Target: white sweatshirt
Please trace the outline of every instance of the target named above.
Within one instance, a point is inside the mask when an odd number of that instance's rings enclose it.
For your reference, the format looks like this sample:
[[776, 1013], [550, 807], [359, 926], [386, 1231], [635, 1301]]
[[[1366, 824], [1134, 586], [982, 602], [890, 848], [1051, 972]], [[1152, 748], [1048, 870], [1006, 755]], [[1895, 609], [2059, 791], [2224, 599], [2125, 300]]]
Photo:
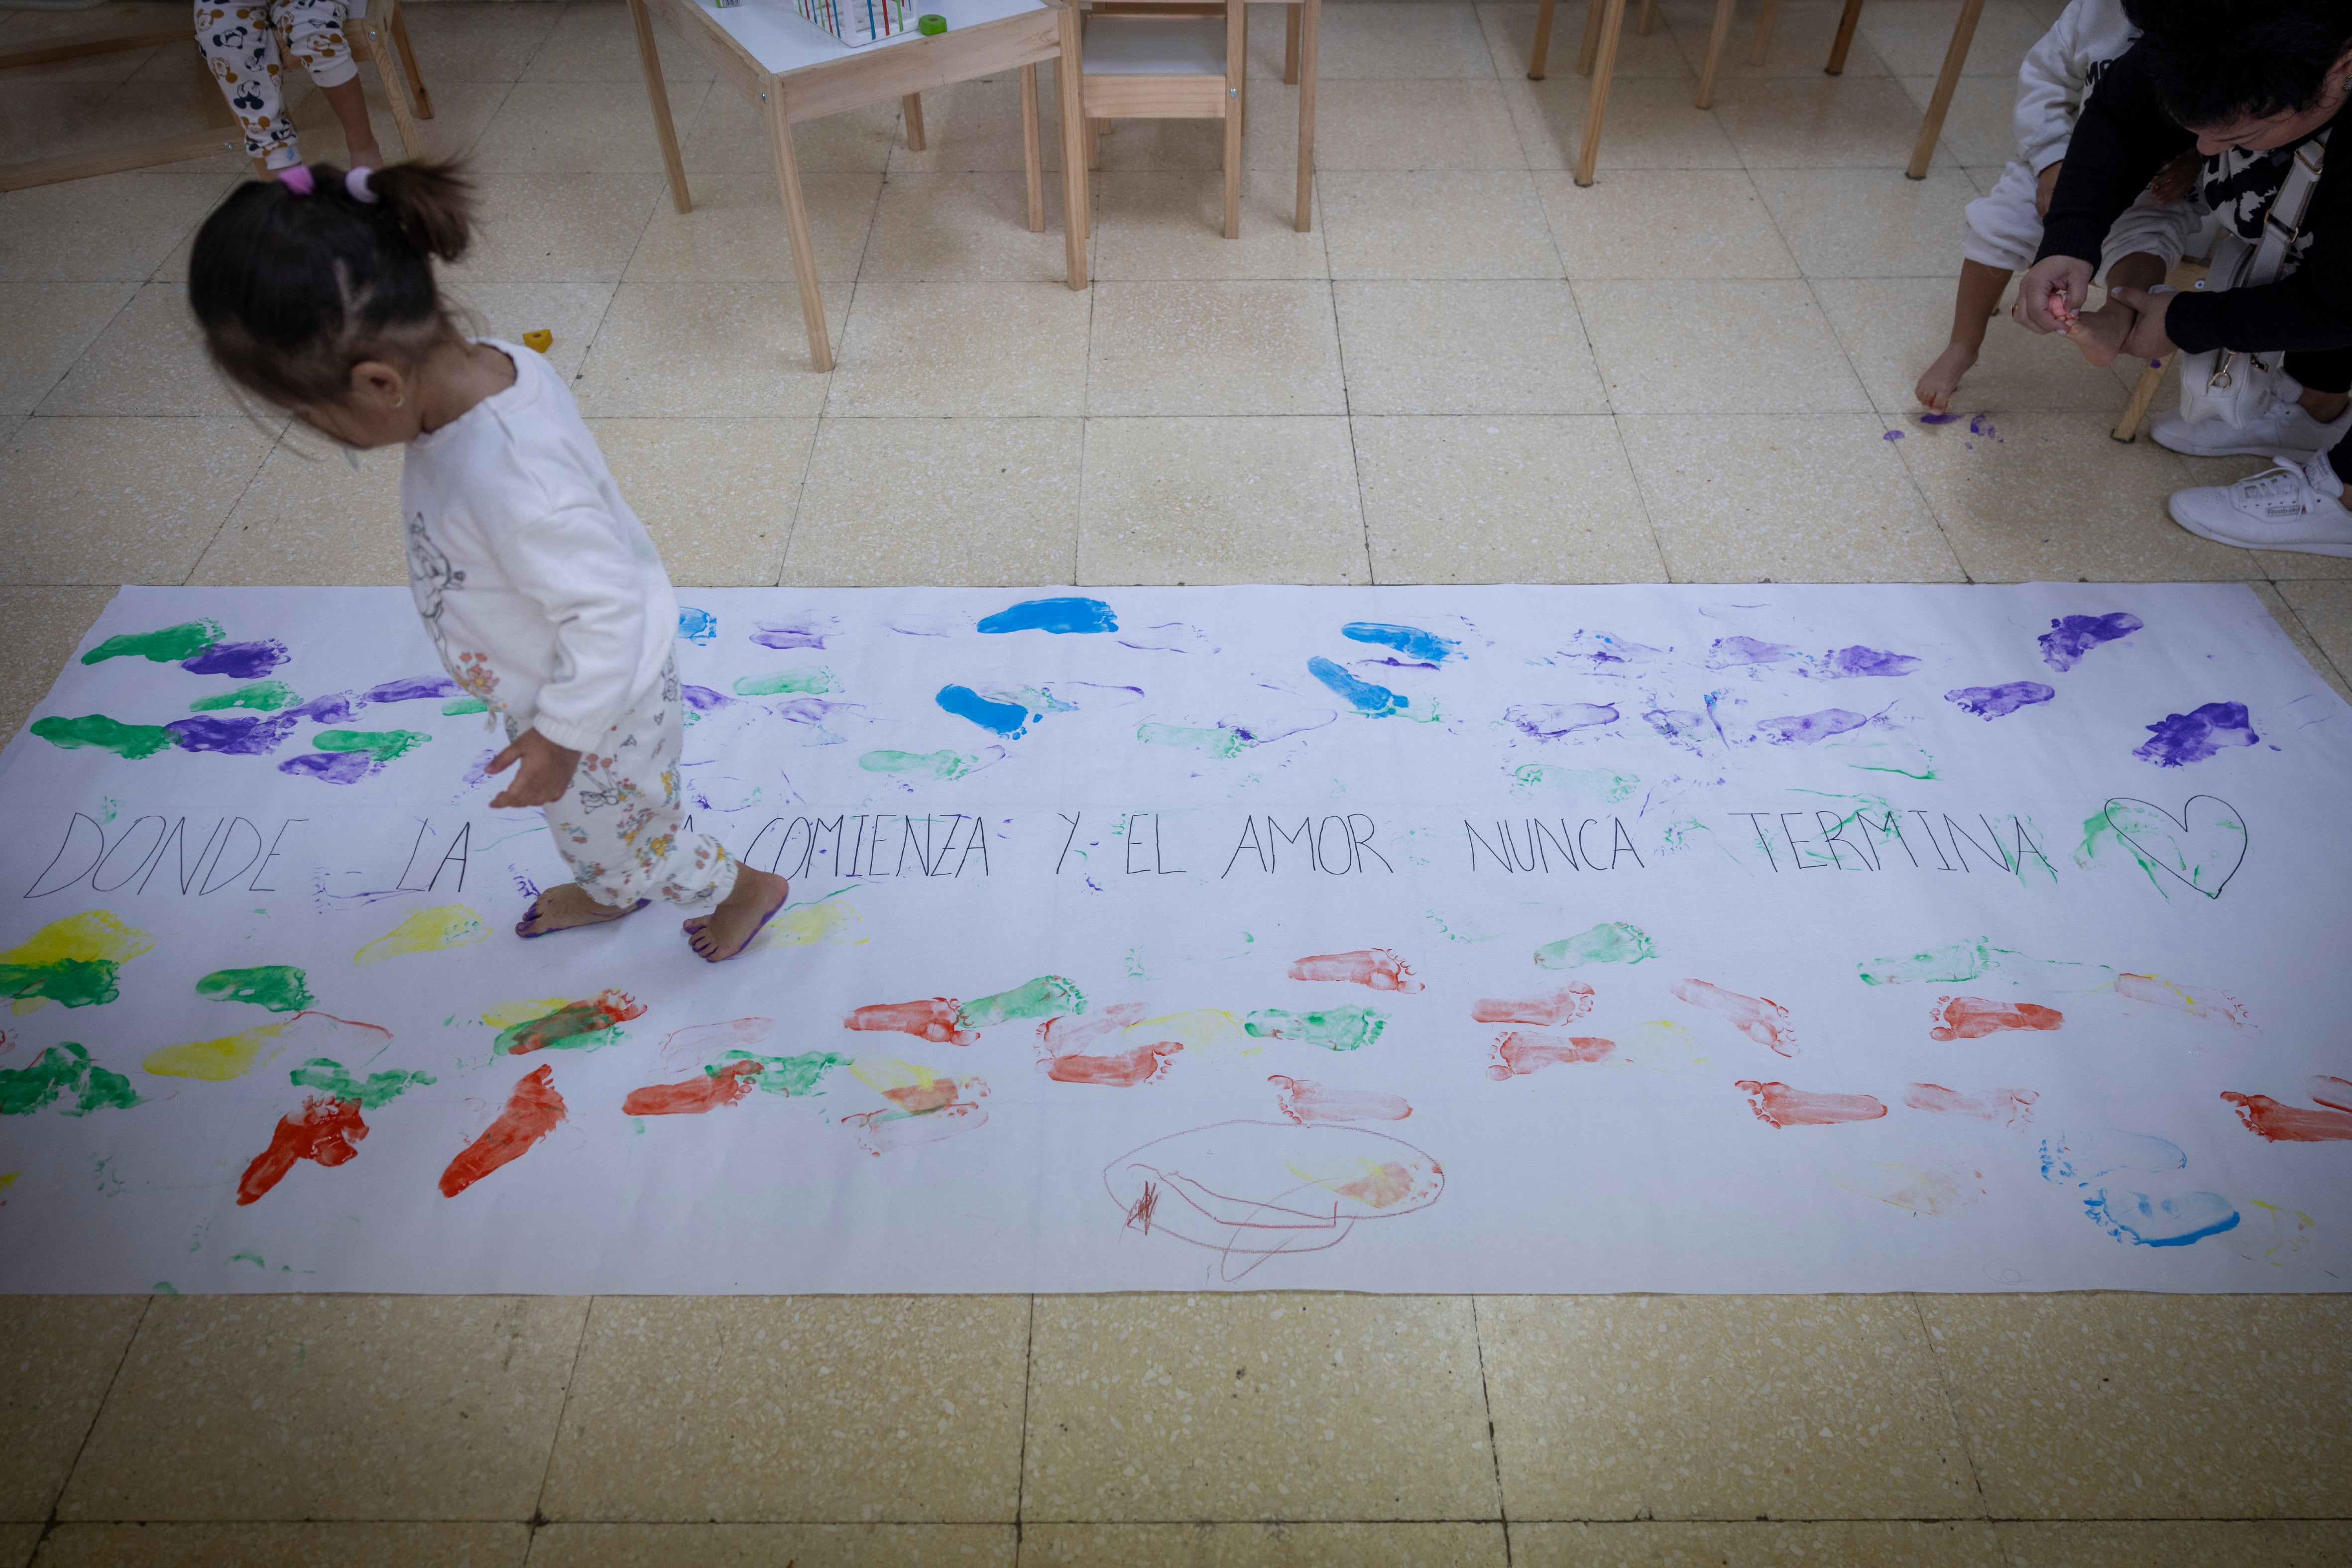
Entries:
[[2140, 37], [2125, 16], [2120, 0], [2071, 0], [2053, 26], [2027, 55], [2021, 68], [2014, 116], [2020, 159], [2035, 174], [2064, 158], [2078, 113], [2105, 69]]
[[530, 727], [559, 747], [593, 752], [611, 726], [654, 693], [672, 655], [678, 612], [675, 593], [646, 529], [621, 497], [564, 382], [540, 353], [509, 343], [484, 340], [515, 363], [516, 383], [407, 446], [401, 484], [413, 592], [446, 668], [462, 687], [508, 719], [515, 732]]

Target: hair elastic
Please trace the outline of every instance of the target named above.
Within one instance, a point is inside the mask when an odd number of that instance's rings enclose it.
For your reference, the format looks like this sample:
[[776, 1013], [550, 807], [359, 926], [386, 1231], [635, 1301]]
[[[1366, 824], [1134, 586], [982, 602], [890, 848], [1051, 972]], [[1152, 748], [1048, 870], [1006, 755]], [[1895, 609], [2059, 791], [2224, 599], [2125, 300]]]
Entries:
[[364, 204], [374, 204], [380, 200], [372, 188], [370, 178], [373, 171], [365, 167], [353, 167], [345, 175], [343, 183], [348, 194], [354, 200]]
[[314, 178], [307, 165], [298, 164], [279, 172], [278, 183], [300, 196], [308, 197], [313, 193], [315, 187]]

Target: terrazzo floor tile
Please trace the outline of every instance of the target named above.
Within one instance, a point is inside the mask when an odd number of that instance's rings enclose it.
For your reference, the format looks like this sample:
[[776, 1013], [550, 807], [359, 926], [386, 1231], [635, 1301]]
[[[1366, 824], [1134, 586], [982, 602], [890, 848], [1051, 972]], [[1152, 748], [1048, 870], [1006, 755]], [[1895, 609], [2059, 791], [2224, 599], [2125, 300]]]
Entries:
[[[927, 146], [919, 153], [908, 147], [894, 111], [889, 162], [892, 172], [935, 173], [971, 172], [1020, 172], [1026, 167], [1017, 71], [1007, 71], [923, 93], [922, 99]], [[1053, 62], [1041, 62], [1038, 68], [1041, 164], [1049, 173], [1060, 170], [1060, 134]], [[794, 126], [796, 149], [803, 137], [844, 116]]]
[[2339, 581], [2287, 581], [2279, 584], [2278, 591], [2324, 653], [2332, 661], [2339, 674], [2352, 669], [2352, 584]]
[[32, 1560], [36, 1547], [43, 1533], [44, 1527], [37, 1523], [0, 1524], [0, 1563], [9, 1568], [17, 1568]]
[[0, 118], [0, 162], [11, 163], [60, 155], [66, 149], [70, 127], [82, 128], [82, 137], [92, 146], [104, 147], [126, 141], [118, 129], [105, 123], [102, 110], [117, 85], [109, 81], [48, 79], [11, 80], [6, 84], [8, 112]]
[[[1637, 32], [1639, 0], [1633, 0], [1621, 36], [1614, 73], [1615, 81], [1660, 78], [1689, 80], [1696, 73], [1678, 47], [1674, 29], [1663, 21], [1647, 38]], [[1483, 4], [1476, 6], [1497, 74], [1507, 78], [1525, 78], [1530, 66], [1538, 6], [1531, 4]], [[1585, 20], [1585, 6], [1571, 2], [1557, 6], [1547, 62], [1547, 74], [1567, 77], [1574, 72]]]
[[1185, 584], [1255, 582], [1362, 583], [1370, 580], [1349, 423], [1344, 418], [1267, 417], [1091, 419], [1087, 423], [1076, 581], [1095, 585]]
[[1018, 1548], [1013, 1527], [1004, 1525], [559, 1524], [543, 1527], [534, 1537], [529, 1568], [774, 1568], [802, 1563], [831, 1568], [926, 1568], [950, 1563], [961, 1568], [1015, 1568]]
[[1044, 180], [1045, 228], [1033, 234], [1027, 227], [1026, 181], [1023, 173], [1002, 172], [915, 173], [893, 172], [882, 188], [860, 277], [865, 281], [915, 285], [935, 281], [1011, 279], [1062, 282], [1068, 272], [1059, 179]]
[[1521, 170], [1438, 172], [1321, 172], [1317, 179], [1333, 277], [1450, 278], [1557, 277], [1565, 275], [1530, 174]]
[[60, 1520], [523, 1520], [533, 1508], [587, 1307], [585, 1300], [551, 1297], [218, 1296], [154, 1299], [58, 1508]]
[[1740, 80], [1719, 83], [1715, 113], [1748, 170], [1801, 167], [1866, 167], [1897, 171], [1906, 167], [1920, 128], [1920, 114], [1911, 96], [1898, 81], [1886, 78], [1814, 78], [1810, 80]]
[[1332, 5], [1321, 13], [1318, 45], [1319, 80], [1493, 77], [1495, 67], [1475, 11], [1469, 6], [1368, 3]]
[[1924, 1332], [1906, 1297], [1480, 1298], [1477, 1313], [1503, 1490], [1509, 1514], [1520, 1519], [1948, 1518], [1981, 1508]]
[[[1310, 208], [1310, 231], [1301, 235], [1294, 226], [1296, 185], [1286, 172], [1244, 171], [1241, 197], [1241, 235], [1231, 241], [1223, 235], [1223, 184], [1221, 173], [1177, 171], [1115, 172], [1096, 174], [1092, 200], [1093, 246], [1092, 275], [1097, 282], [1326, 277], [1329, 271], [1322, 225]], [[1059, 247], [1058, 207], [1049, 214], [1049, 226]]]
[[111, 320], [39, 405], [43, 415], [241, 414], [247, 406], [209, 361], [183, 283], [168, 282], [144, 285]]
[[490, 82], [517, 80], [561, 19], [566, 6], [545, 0], [446, 0], [434, 8], [421, 26], [412, 20], [409, 30], [420, 73], [431, 90], [444, 83], [464, 80]]
[[[11, 1301], [9, 1337], [0, 1354], [0, 1521], [37, 1521], [47, 1519], [89, 1432], [147, 1305], [142, 1298], [92, 1296], [25, 1296]], [[5, 601], [11, 612], [26, 607], [36, 617], [30, 646], [10, 659], [10, 697], [27, 686], [27, 668], [46, 664], [51, 678], [73, 651], [86, 624], [63, 636], [93, 590], [75, 593], [74, 601], [42, 602], [13, 589]]]
[[11, 325], [0, 338], [0, 414], [18, 415], [30, 413], [62, 380], [81, 355], [138, 292], [138, 286], [125, 280], [0, 282], [0, 318]]
[[0, 193], [0, 279], [144, 280], [237, 181], [221, 172], [192, 172], [174, 168], [127, 172]]
[[1499, 1517], [1470, 1301], [1464, 1299], [1277, 1294], [1038, 1298], [1034, 1334], [1023, 1511], [1029, 1519], [1083, 1522], [1278, 1519], [1289, 1521], [1475, 1520]]
[[610, 307], [616, 286], [610, 283], [543, 283], [497, 282], [469, 277], [454, 271], [443, 282], [443, 298], [458, 315], [462, 329], [472, 335], [492, 337], [520, 345], [524, 332], [543, 329], [553, 335], [545, 358], [568, 382], [579, 373], [592, 341]]
[[1580, 189], [1567, 172], [1538, 172], [1535, 180], [1570, 278], [1794, 278], [1801, 272], [1750, 178], [1743, 170], [1628, 170]]
[[[2016, 78], [2011, 77], [1964, 77], [1956, 88], [1938, 141], [1942, 153], [1963, 162], [1999, 168], [2016, 154], [2014, 120]], [[1923, 115], [1933, 96], [1935, 76], [1905, 76], [1898, 78]]]
[[1352, 1568], [1505, 1568], [1509, 1560], [1503, 1526], [1485, 1523], [1203, 1523], [1153, 1524], [1028, 1524], [1023, 1532], [1021, 1568], [1315, 1568], [1344, 1564]]
[[[1741, 161], [1716, 113], [1694, 109], [1692, 84], [1683, 79], [1634, 78], [1615, 80], [1608, 99], [1603, 136], [1598, 154], [1596, 183], [1604, 183], [1613, 172], [1636, 169], [1738, 168]], [[1572, 169], [1578, 162], [1590, 91], [1590, 80], [1573, 74], [1574, 34], [1562, 42], [1559, 22], [1555, 21], [1554, 58], [1562, 62], [1541, 82], [1510, 75], [1505, 78], [1506, 94], [1530, 167], [1541, 171]]]
[[[797, 288], [785, 282], [621, 284], [572, 386], [582, 413], [588, 417], [812, 417], [823, 408], [830, 376], [809, 370], [809, 346]], [[845, 284], [826, 291], [824, 299], [830, 332], [840, 342], [852, 292]]]
[[278, 422], [261, 425], [241, 416], [173, 419], [34, 417], [20, 424], [0, 453], [0, 536], [13, 540], [6, 570], [23, 583], [177, 582], [184, 580], [260, 466]]
[[1603, 418], [1358, 418], [1352, 424], [1374, 575], [1379, 582], [1653, 582], [1664, 576], [1664, 562], [1612, 421]]
[[1610, 280], [1578, 281], [1573, 289], [1612, 406], [1619, 414], [1707, 413], [1817, 413], [1869, 411], [1872, 403], [1808, 284], [1801, 280]]
[[[782, 202], [771, 137], [753, 103], [724, 83], [705, 97], [700, 112], [690, 121], [678, 122], [682, 156], [695, 199], [699, 202], [699, 179], [709, 173], [758, 173], [769, 182], [772, 201]], [[903, 152], [899, 107], [894, 100], [805, 121], [793, 127], [796, 160], [803, 177], [820, 172], [879, 172], [890, 167], [894, 146]], [[943, 93], [924, 94], [927, 124], [936, 129]], [[1012, 169], [1022, 168], [1016, 108]]]
[[1763, 169], [1753, 176], [1758, 190], [1809, 277], [1819, 279], [1876, 277], [1956, 277], [1961, 266], [1962, 209], [1978, 195], [1974, 184], [1958, 166], [1937, 165], [1921, 181], [1911, 181], [1900, 172], [1879, 169]]
[[[1895, 74], [1934, 77], [1944, 66], [1961, 7], [1958, 0], [1885, 0], [1864, 10], [1857, 31]], [[2017, 0], [1991, 0], [1983, 7], [1970, 42], [1963, 68], [1966, 75], [2002, 78], [2012, 91], [2024, 57], [2049, 29], [2050, 23]]]
[[813, 419], [598, 419], [589, 426], [625, 498], [647, 527], [673, 582], [679, 586], [771, 584], [779, 576], [816, 425]]
[[[1750, 62], [1757, 19], [1752, 13], [1738, 15], [1717, 70], [1719, 81], [1782, 78], [1811, 78], [1823, 74], [1843, 7], [1828, 0], [1799, 0], [1780, 7], [1766, 59], [1760, 66]], [[1661, 8], [1693, 74], [1703, 69], [1714, 7], [1704, 0], [1675, 0]], [[1858, 33], [1849, 49], [1843, 78], [1885, 77], [1888, 68], [1866, 38]]]
[[1315, 153], [1318, 172], [1518, 169], [1526, 164], [1501, 81], [1486, 78], [1370, 81], [1341, 78], [1318, 84]]
[[2273, 619], [2295, 644], [2314, 670], [2348, 702], [2352, 702], [2352, 688], [2296, 611], [2289, 603], [2277, 585], [2265, 580], [2247, 584], [2271, 612]]
[[818, 435], [782, 575], [785, 581], [812, 587], [905, 582], [930, 585], [1001, 586], [1071, 581], [1076, 561], [1083, 432], [1080, 420], [827, 419]]
[[[181, 7], [158, 0], [141, 0], [137, 3], [115, 3], [94, 12], [17, 11], [0, 20], [0, 53], [12, 53], [134, 35], [179, 26]], [[68, 81], [118, 83], [131, 75], [155, 52], [152, 47], [53, 62], [43, 66], [16, 67], [0, 75], [0, 85], [31, 81]]]
[[394, 448], [361, 453], [355, 472], [341, 452], [322, 437], [294, 428], [272, 446], [265, 462], [187, 578], [193, 583], [238, 585], [402, 585], [409, 580], [398, 487], [403, 455]]
[[1717, 1568], [1723, 1564], [1772, 1568], [1808, 1568], [1818, 1563], [1872, 1568], [2009, 1568], [1990, 1524], [1852, 1521], [1699, 1523], [1639, 1521], [1625, 1523], [1515, 1523], [1509, 1528], [1515, 1568]]
[[[616, 0], [572, 0], [532, 53], [519, 79], [529, 82], [597, 83], [627, 84], [642, 97], [643, 68], [630, 11]], [[653, 29], [666, 84], [709, 82], [715, 73], [692, 44], [656, 15]]]
[[656, 199], [667, 202], [665, 181], [658, 175], [555, 174], [551, 175], [499, 174], [472, 172], [481, 217], [476, 241], [454, 273], [457, 280], [619, 282], [648, 224]]
[[2221, 1521], [2003, 1523], [1997, 1528], [2008, 1568], [2239, 1568], [2249, 1563], [2269, 1568], [2352, 1568], [2352, 1522], [2334, 1521]]
[[1874, 416], [1621, 418], [1618, 422], [1673, 581], [1954, 581], [1964, 578], [1959, 563]]
[[[0, 652], [0, 730], [13, 736], [26, 722], [79, 647], [81, 639], [117, 590], [110, 587], [37, 588], [0, 588], [0, 622], [8, 626], [8, 639]], [[0, 1505], [0, 1517], [7, 1516], [7, 1508]]]
[[[459, 78], [437, 81], [428, 75], [426, 79], [435, 114], [431, 120], [416, 121], [419, 137], [418, 157], [429, 160], [460, 159], [467, 154], [510, 95], [511, 83], [480, 82]], [[352, 161], [341, 124], [322, 97], [313, 91], [290, 110], [305, 161], [348, 167]], [[363, 71], [371, 127], [387, 160], [401, 160], [407, 155], [386, 95], [377, 87], [374, 71]]]
[[1076, 415], [1084, 411], [1089, 320], [1096, 302], [1093, 290], [1073, 291], [1061, 282], [983, 281], [860, 285], [838, 340], [837, 365], [825, 413], [842, 417], [982, 414], [999, 416]]
[[[469, 163], [484, 173], [659, 173], [664, 167], [656, 131], [644, 89], [614, 84], [610, 89], [583, 91], [580, 83], [526, 80], [514, 84], [470, 150]], [[668, 83], [667, 92], [676, 121], [691, 124], [711, 86], [708, 79]]]
[[1108, 282], [1095, 285], [1086, 409], [1091, 415], [1273, 414], [1336, 414], [1347, 412], [1331, 286], [1320, 280], [1270, 280], [1242, 282]]
[[1604, 413], [1608, 405], [1568, 284], [1552, 280], [1501, 281], [1343, 281], [1333, 286], [1350, 410], [1359, 414], [1426, 413]]
[[[740, 281], [791, 282], [796, 277], [777, 183], [772, 172], [744, 172], [692, 178], [693, 210], [681, 215], [665, 193], [656, 204], [623, 277], [628, 282], [713, 283]], [[883, 175], [874, 172], [811, 172], [803, 175], [803, 198], [820, 282], [840, 288], [857, 276], [873, 229]]]
[[2352, 1511], [2352, 1301], [2341, 1295], [2252, 1297], [2105, 1293], [2003, 1299], [1954, 1296], [1917, 1297], [1990, 1511], [2000, 1519], [2347, 1518]]
[[205, 1523], [63, 1524], [51, 1533], [36, 1560], [39, 1568], [310, 1568], [331, 1562], [338, 1568], [522, 1568], [530, 1546], [529, 1524], [516, 1523]]
[[[1957, 287], [1956, 277], [1861, 278], [1817, 288], [1817, 298], [1878, 411], [1891, 419], [1909, 420], [1923, 410], [1914, 394], [1919, 378], [1949, 342]], [[1951, 406], [1963, 415], [2049, 410], [2076, 410], [2103, 414], [2111, 429], [2129, 396], [2108, 371], [2092, 365], [2063, 338], [2035, 336], [2010, 319], [2005, 306], [1988, 320], [1978, 363], [1966, 373]]]
[[2147, 441], [2124, 445], [2110, 439], [2112, 413], [2053, 412], [1912, 430], [1897, 447], [1960, 559], [1975, 580], [2217, 580], [2262, 576], [2247, 551], [2194, 537], [2173, 523], [2164, 508], [2168, 493], [2196, 482], [2189, 462]]
[[1023, 1397], [1022, 1357], [1031, 1310], [1024, 1297], [600, 1298], [591, 1317], [541, 1505], [551, 1521], [1012, 1521], [1016, 1509]]

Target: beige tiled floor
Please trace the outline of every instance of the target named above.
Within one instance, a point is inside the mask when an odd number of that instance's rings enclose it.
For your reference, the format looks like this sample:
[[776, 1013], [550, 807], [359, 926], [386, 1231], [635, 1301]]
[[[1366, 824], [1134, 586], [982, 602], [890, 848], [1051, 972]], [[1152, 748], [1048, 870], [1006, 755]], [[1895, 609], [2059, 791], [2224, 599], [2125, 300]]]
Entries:
[[[1562, 5], [1549, 80], [1525, 79], [1534, 5], [1334, 0], [1326, 12], [1315, 227], [1290, 227], [1296, 91], [1279, 84], [1280, 13], [1256, 13], [1242, 240], [1220, 239], [1214, 126], [1129, 122], [1105, 141], [1087, 293], [1062, 287], [1058, 193], [1042, 235], [1024, 226], [1017, 100], [1011, 77], [926, 96], [929, 151], [909, 154], [889, 104], [797, 131], [838, 370], [812, 375], [760, 122], [678, 40], [663, 45], [697, 210], [669, 204], [617, 0], [419, 3], [411, 26], [438, 106], [432, 147], [474, 158], [488, 216], [453, 290], [492, 331], [545, 327], [605, 451], [682, 583], [2207, 580], [2247, 580], [2337, 689], [2352, 665], [2352, 563], [2211, 547], [2168, 522], [2165, 494], [2246, 471], [2107, 439], [2126, 382], [1999, 322], [1959, 402], [1991, 427], [1914, 425], [1909, 387], [1948, 329], [1958, 208], [1999, 169], [2010, 76], [2058, 0], [1991, 0], [1930, 178], [1899, 175], [1958, 0], [1872, 0], [1843, 78], [1820, 74], [1837, 6], [1786, 0], [1769, 62], [1750, 67], [1742, 12], [1714, 113], [1690, 107], [1711, 5], [1668, 0], [1656, 34], [1626, 36], [1595, 188], [1569, 180], [1589, 86], [1571, 70], [1582, 7]], [[1833, 1563], [1950, 1568], [2352, 1563], [2352, 1322], [2343, 1298], [1405, 1299], [1269, 1295], [1078, 1299], [23, 1299], [0, 1305], [0, 1563], [612, 1568], [683, 1564], [1678, 1565]], [[347, 465], [227, 399], [201, 366], [178, 301], [193, 228], [239, 176], [226, 158], [0, 195], [0, 729], [17, 727], [116, 584], [398, 582], [394, 455]], [[183, 51], [162, 49], [0, 75], [0, 160], [184, 125], [209, 89]], [[0, 52], [106, 29], [180, 26], [184, 6], [138, 0], [80, 15], [0, 12]], [[297, 92], [314, 153], [341, 151], [322, 104]]]

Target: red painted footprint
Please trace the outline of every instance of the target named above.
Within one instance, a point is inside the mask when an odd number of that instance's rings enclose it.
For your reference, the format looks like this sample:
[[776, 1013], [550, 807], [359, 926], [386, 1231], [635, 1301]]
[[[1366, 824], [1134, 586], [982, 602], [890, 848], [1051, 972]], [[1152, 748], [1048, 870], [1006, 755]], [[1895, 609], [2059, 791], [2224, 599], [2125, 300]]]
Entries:
[[2308, 1090], [2311, 1096], [2317, 1103], [2352, 1113], [2352, 1081], [2327, 1075], [2315, 1075], [2309, 1080]]
[[1967, 1115], [2011, 1125], [2033, 1120], [2032, 1108], [2038, 1101], [2038, 1092], [2008, 1088], [1987, 1089], [1969, 1095], [1934, 1083], [1912, 1083], [1906, 1091], [1903, 1103], [1914, 1109], [1942, 1113]]
[[953, 998], [933, 998], [890, 1004], [874, 1004], [857, 1008], [844, 1021], [844, 1027], [855, 1030], [905, 1032], [932, 1042], [969, 1046], [978, 1042], [978, 1033], [956, 1028], [962, 1003]]
[[1048, 1077], [1056, 1082], [1103, 1086], [1130, 1087], [1154, 1081], [1165, 1073], [1167, 1059], [1183, 1049], [1180, 1041], [1163, 1040], [1140, 1044], [1126, 1051], [1105, 1055], [1073, 1053], [1053, 1057], [1048, 1065]]
[[1931, 1039], [1940, 1041], [1966, 1039], [1979, 1039], [2004, 1030], [2057, 1030], [2063, 1027], [2064, 1015], [2055, 1009], [2031, 1003], [2000, 1003], [1976, 997], [1941, 997], [1931, 1015]]
[[239, 1181], [237, 1205], [249, 1205], [267, 1194], [301, 1160], [307, 1159], [331, 1168], [355, 1157], [354, 1143], [369, 1135], [358, 1102], [324, 1096], [307, 1097], [299, 1113], [281, 1117], [268, 1148], [252, 1161]]
[[756, 1061], [735, 1061], [681, 1083], [645, 1086], [633, 1091], [624, 1100], [622, 1113], [634, 1116], [703, 1113], [740, 1102], [754, 1086], [751, 1081], [761, 1070], [762, 1064]]
[[1589, 985], [1574, 983], [1550, 995], [1520, 1000], [1483, 998], [1474, 1006], [1474, 1020], [1483, 1023], [1517, 1023], [1546, 1028], [1561, 1028], [1591, 1011], [1595, 995]]
[[1333, 1089], [1315, 1082], [1277, 1074], [1269, 1076], [1268, 1082], [1276, 1086], [1280, 1112], [1295, 1124], [1345, 1123], [1367, 1120], [1403, 1120], [1412, 1114], [1412, 1106], [1401, 1096], [1373, 1091]]
[[2352, 1112], [2326, 1106], [2315, 1110], [2286, 1105], [2266, 1095], [2223, 1092], [2220, 1097], [2235, 1106], [2245, 1127], [2270, 1142], [2318, 1142], [2352, 1140]]
[[1887, 1115], [1889, 1107], [1871, 1095], [1815, 1092], [1796, 1090], [1782, 1082], [1741, 1080], [1735, 1085], [1748, 1096], [1751, 1110], [1758, 1118], [1775, 1127], [1831, 1124], [1879, 1119]]
[[1764, 1045], [1785, 1057], [1793, 1057], [1799, 1051], [1787, 1009], [1769, 998], [1747, 996], [1693, 977], [1677, 982], [1670, 989], [1679, 1000], [1717, 1012], [1727, 1019], [1739, 1032], [1756, 1043]]
[[475, 1142], [453, 1159], [440, 1178], [439, 1188], [445, 1197], [454, 1197], [478, 1180], [520, 1157], [547, 1135], [566, 1115], [565, 1103], [552, 1084], [552, 1065], [542, 1064], [520, 1078], [502, 1113]]
[[1614, 1041], [1596, 1037], [1549, 1037], [1518, 1031], [1507, 1031], [1496, 1038], [1494, 1048], [1496, 1060], [1486, 1068], [1487, 1077], [1498, 1081], [1529, 1074], [1553, 1065], [1594, 1062], [1609, 1058], [1616, 1049]]
[[1378, 990], [1411, 993], [1423, 990], [1423, 983], [1413, 977], [1411, 967], [1392, 949], [1378, 948], [1307, 956], [1294, 962], [1288, 972], [1289, 977], [1299, 980], [1355, 983]]
[[1129, 1026], [1142, 1019], [1146, 1009], [1145, 1003], [1110, 1003], [1086, 1016], [1063, 1015], [1046, 1020], [1038, 1026], [1039, 1060], [1045, 1062], [1059, 1057], [1082, 1054], [1110, 1054], [1097, 1048], [1115, 1044]]

